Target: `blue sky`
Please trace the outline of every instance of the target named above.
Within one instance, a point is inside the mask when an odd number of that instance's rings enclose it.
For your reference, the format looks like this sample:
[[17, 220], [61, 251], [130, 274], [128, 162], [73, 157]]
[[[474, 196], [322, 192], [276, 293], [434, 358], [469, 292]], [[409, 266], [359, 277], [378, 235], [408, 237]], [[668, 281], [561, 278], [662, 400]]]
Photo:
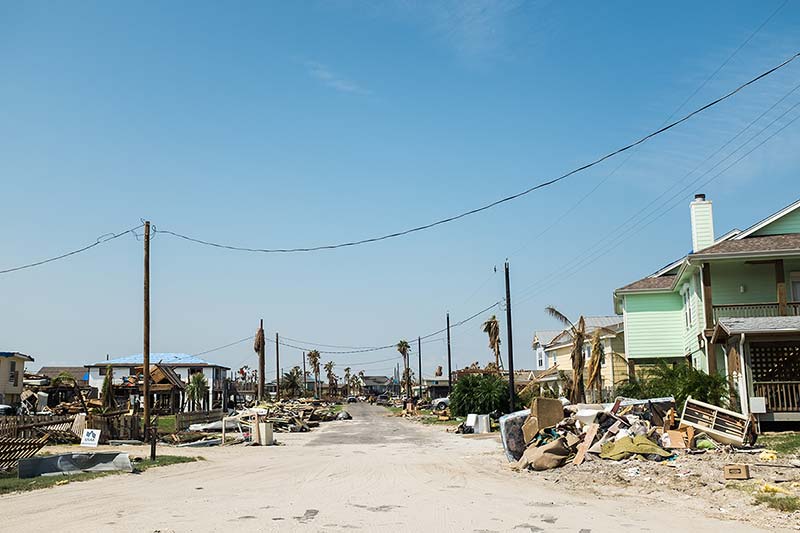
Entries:
[[[702, 86], [677, 115], [707, 102], [795, 53], [800, 6], [789, 2], [706, 84], [702, 85], [782, 2], [569, 3], [561, 2], [242, 2], [225, 6], [204, 2], [46, 3], [0, 2], [0, 172], [5, 227], [0, 269], [64, 252], [149, 219], [159, 228], [226, 243], [258, 247], [306, 246], [370, 237], [455, 214], [553, 177], [656, 129]], [[516, 367], [533, 367], [532, 332], [553, 327], [542, 308], [551, 303], [569, 315], [612, 313], [612, 291], [687, 253], [691, 244], [687, 203], [695, 192], [705, 192], [714, 202], [717, 233], [748, 225], [797, 199], [800, 127], [796, 122], [706, 185], [708, 179], [799, 114], [800, 63], [793, 64], [732, 99], [632, 152], [502, 207], [427, 232], [362, 247], [310, 254], [260, 255], [206, 248], [158, 234], [152, 250], [152, 351], [195, 353], [245, 337], [263, 316], [268, 331], [305, 341], [352, 346], [380, 346], [443, 328], [447, 309], [455, 322], [502, 298], [502, 263], [508, 256], [512, 267]], [[28, 352], [41, 364], [78, 364], [141, 351], [141, 243], [129, 235], [67, 260], [0, 277], [0, 349]], [[459, 366], [491, 357], [478, 319], [453, 330], [454, 361]], [[340, 369], [349, 364], [368, 373], [390, 373], [394, 361], [365, 364], [397, 355], [389, 351], [333, 357]], [[233, 367], [256, 362], [249, 342], [206, 356]], [[423, 346], [425, 372], [444, 361], [445, 343], [437, 337]], [[773, 105], [771, 110], [718, 154], [713, 153]], [[283, 350], [284, 368], [300, 362], [299, 351]], [[619, 226], [655, 200], [638, 218]]]

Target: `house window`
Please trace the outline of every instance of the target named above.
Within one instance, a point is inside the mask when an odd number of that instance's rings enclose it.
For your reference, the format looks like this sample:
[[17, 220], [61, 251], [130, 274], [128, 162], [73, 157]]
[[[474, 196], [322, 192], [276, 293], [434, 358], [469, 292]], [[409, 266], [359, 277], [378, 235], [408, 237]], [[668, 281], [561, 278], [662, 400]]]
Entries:
[[100, 367], [99, 368], [99, 375], [101, 376], [105, 376], [107, 373], [107, 367], [102, 366]]
[[792, 272], [790, 275], [792, 302], [800, 302], [800, 272]]
[[691, 305], [689, 292], [687, 289], [683, 294], [683, 305], [684, 309], [685, 325], [686, 329], [689, 329], [692, 321], [691, 309]]
[[9, 374], [9, 383], [16, 385], [16, 361], [11, 360], [13, 361], [10, 361]]
[[199, 373], [203, 374], [203, 370], [202, 368], [198, 368], [194, 367], [196, 368], [190, 368], [188, 374], [190, 377], [194, 374]]

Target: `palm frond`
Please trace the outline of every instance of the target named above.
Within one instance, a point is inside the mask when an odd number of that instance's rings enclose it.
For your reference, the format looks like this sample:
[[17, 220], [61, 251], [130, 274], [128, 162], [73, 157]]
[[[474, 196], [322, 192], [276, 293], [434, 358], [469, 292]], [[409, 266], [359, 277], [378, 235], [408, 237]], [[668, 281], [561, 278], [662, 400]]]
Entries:
[[576, 326], [563, 314], [554, 307], [552, 306], [547, 306], [545, 309], [546, 313], [560, 322], [564, 325], [569, 327], [576, 330]]

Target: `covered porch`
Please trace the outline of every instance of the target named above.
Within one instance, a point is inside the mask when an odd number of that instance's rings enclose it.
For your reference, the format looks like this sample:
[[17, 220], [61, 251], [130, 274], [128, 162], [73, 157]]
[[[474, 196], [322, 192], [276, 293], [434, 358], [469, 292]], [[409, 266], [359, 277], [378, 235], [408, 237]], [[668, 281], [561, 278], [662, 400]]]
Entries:
[[780, 422], [800, 421], [800, 316], [779, 316], [774, 317], [720, 318], [715, 329], [712, 341], [724, 349], [727, 373], [731, 389], [732, 398], [738, 396], [741, 413], [754, 414], [759, 421]]

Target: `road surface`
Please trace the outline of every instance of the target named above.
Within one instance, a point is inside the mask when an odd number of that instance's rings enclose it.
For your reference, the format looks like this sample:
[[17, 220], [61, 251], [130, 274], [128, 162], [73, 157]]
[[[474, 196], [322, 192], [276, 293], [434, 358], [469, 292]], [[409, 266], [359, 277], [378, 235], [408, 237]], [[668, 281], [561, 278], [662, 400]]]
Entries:
[[[751, 525], [708, 518], [700, 511], [646, 497], [605, 500], [561, 492], [544, 486], [528, 473], [512, 473], [503, 457], [496, 436], [462, 436], [445, 433], [441, 427], [428, 427], [386, 415], [386, 409], [364, 404], [348, 406], [355, 419], [329, 423], [310, 433], [276, 435], [286, 445], [263, 448], [238, 446], [195, 450], [206, 457], [206, 461], [152, 469], [138, 475], [111, 476], [24, 494], [0, 496], [0, 531], [117, 532], [287, 531], [496, 532], [601, 532], [678, 531], [735, 533], [756, 530]], [[175, 448], [161, 447], [161, 453], [177, 453]]]

